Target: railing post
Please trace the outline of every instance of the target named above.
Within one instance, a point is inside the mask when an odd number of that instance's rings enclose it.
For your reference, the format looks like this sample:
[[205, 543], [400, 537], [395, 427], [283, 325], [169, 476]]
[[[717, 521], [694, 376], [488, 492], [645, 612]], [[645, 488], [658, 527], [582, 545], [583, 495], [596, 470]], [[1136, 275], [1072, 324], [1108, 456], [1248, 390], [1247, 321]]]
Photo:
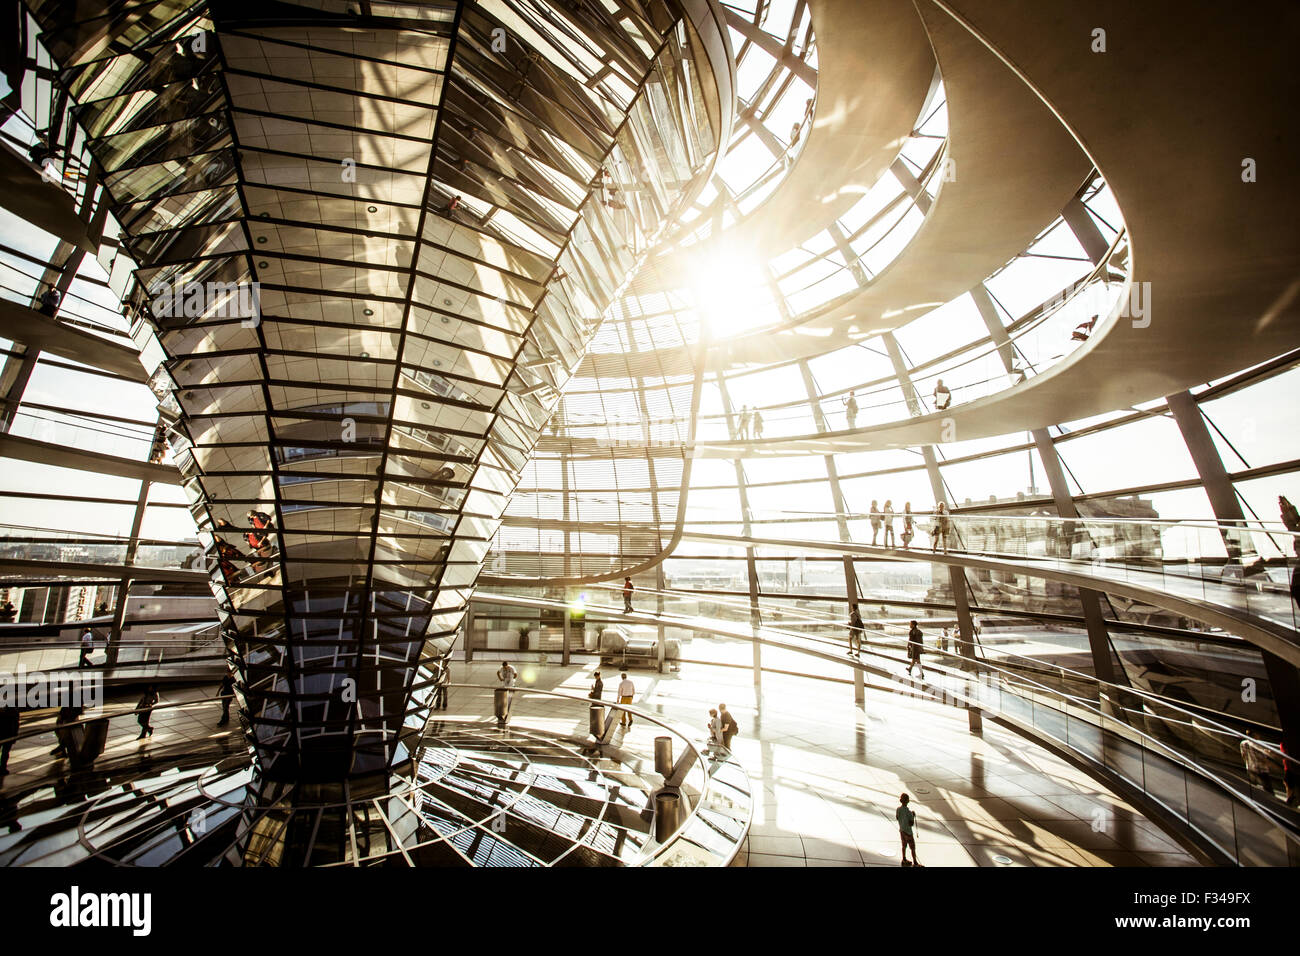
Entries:
[[655, 772], [666, 778], [672, 774], [673, 767], [672, 752], [672, 739], [668, 736], [657, 736], [654, 743]]
[[567, 588], [564, 593], [562, 614], [563, 620], [562, 657], [561, 664], [566, 667], [570, 665], [571, 618], [572, 612], [569, 605], [569, 597]]

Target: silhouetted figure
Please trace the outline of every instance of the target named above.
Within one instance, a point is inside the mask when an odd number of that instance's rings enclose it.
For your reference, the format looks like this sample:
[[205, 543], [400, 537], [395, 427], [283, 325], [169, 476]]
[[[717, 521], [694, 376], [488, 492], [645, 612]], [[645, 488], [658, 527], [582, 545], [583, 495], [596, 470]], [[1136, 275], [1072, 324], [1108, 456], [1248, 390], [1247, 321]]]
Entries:
[[906, 671], [910, 676], [913, 666], [918, 667], [920, 679], [924, 679], [924, 672], [921, 657], [923, 645], [923, 635], [916, 621], [912, 620], [908, 634], [908, 655], [909, 663]]
[[152, 710], [159, 700], [156, 685], [150, 685], [138, 702], [135, 711], [137, 721], [141, 729], [137, 740], [152, 736], [151, 717]]
[[217, 696], [221, 703], [222, 709], [222, 715], [217, 726], [226, 726], [229, 722], [231, 704], [234, 698], [235, 688], [235, 681], [233, 675], [228, 672], [223, 676], [218, 689]]
[[910, 502], [905, 503], [904, 522], [902, 533], [902, 544], [904, 549], [908, 549], [915, 535], [914, 518], [911, 511]]
[[877, 545], [877, 540], [881, 525], [881, 517], [877, 500], [873, 499], [870, 506], [869, 516], [869, 520], [872, 531], [872, 539], [871, 544], [873, 547]]
[[895, 512], [892, 505], [892, 500], [886, 500], [881, 513], [882, 519], [882, 526], [884, 534], [883, 547], [896, 547], [897, 545], [894, 527]]
[[[916, 815], [909, 805], [911, 799], [907, 793], [902, 793], [900, 797], [900, 804], [896, 811], [896, 819], [899, 826], [902, 848], [902, 866], [922, 867], [917, 858], [914, 830]], [[912, 854], [912, 860], [910, 864], [907, 859], [907, 851], [910, 846]]]
[[624, 613], [633, 613], [632, 597], [634, 590], [634, 586], [630, 577], [625, 577], [625, 581], [622, 589], [622, 593], [624, 600]]
[[848, 656], [855, 657], [860, 657], [861, 647], [864, 629], [864, 624], [858, 606], [854, 603], [851, 607], [848, 626], [849, 640]]
[[0, 623], [10, 623], [15, 621], [18, 613], [17, 609], [11, 601], [7, 600], [0, 607]]
[[855, 395], [852, 389], [845, 400], [847, 429], [854, 429], [859, 408]]
[[55, 732], [57, 745], [50, 755], [59, 758], [68, 758], [75, 754], [81, 743], [81, 735], [76, 732], [80, 730], [77, 724], [80, 719], [82, 710], [81, 706], [63, 706], [56, 718]]
[[950, 406], [952, 399], [951, 393], [940, 378], [937, 382], [933, 395], [936, 410], [940, 411], [945, 410]]
[[752, 423], [753, 435], [756, 440], [763, 438], [763, 428], [764, 424], [762, 416], [759, 410], [756, 407], [753, 412]]
[[931, 534], [931, 551], [937, 551], [941, 545], [945, 554], [948, 550], [948, 536], [950, 528], [950, 517], [944, 502], [939, 502], [933, 511]]
[[41, 296], [41, 305], [39, 311], [46, 316], [54, 317], [57, 313], [61, 299], [61, 294], [57, 289], [52, 286]]
[[724, 703], [719, 703], [718, 714], [720, 723], [722, 747], [730, 753], [730, 745], [733, 738], [738, 731], [738, 725]]
[[17, 706], [7, 705], [0, 708], [0, 778], [8, 774], [7, 766], [12, 748], [20, 728], [20, 711]]
[[738, 426], [738, 436], [740, 440], [748, 440], [749, 436], [750, 423], [752, 416], [747, 405], [743, 406], [739, 417]]

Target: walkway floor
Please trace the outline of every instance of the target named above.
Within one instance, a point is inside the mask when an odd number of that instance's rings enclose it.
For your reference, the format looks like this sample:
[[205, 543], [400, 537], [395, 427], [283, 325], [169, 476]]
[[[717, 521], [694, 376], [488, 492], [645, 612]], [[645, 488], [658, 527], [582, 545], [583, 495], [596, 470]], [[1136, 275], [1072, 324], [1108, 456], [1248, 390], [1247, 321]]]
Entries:
[[[638, 687], [638, 706], [696, 729], [702, 743], [708, 708], [725, 701], [742, 729], [732, 749], [751, 777], [757, 799], [752, 834], [738, 864], [760, 866], [899, 866], [901, 859], [894, 813], [900, 792], [908, 790], [918, 817], [918, 848], [922, 864], [942, 866], [1191, 866], [1197, 861], [1131, 806], [1061, 760], [986, 722], [980, 738], [969, 734], [965, 712], [908, 697], [869, 691], [865, 711], [854, 706], [847, 685], [765, 674], [760, 713], [749, 671], [686, 663], [679, 673], [628, 672]], [[594, 663], [569, 668], [517, 663], [524, 685], [586, 693]], [[498, 660], [454, 665], [453, 681], [491, 684]], [[622, 742], [624, 749], [651, 751], [653, 731], [635, 726]], [[449, 712], [455, 716], [473, 694], [486, 702], [486, 691], [453, 691]], [[603, 671], [608, 699], [619, 675]]]

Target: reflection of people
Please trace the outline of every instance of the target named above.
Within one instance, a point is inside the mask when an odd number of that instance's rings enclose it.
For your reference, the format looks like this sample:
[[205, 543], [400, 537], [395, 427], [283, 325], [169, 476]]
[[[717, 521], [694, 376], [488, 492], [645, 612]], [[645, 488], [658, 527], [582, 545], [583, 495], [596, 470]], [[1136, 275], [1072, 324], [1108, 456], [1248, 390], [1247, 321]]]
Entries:
[[0, 623], [10, 623], [16, 621], [17, 610], [14, 604], [10, 601], [6, 600], [3, 605], [0, 605]]
[[448, 705], [448, 695], [450, 679], [450, 663], [446, 658], [437, 660], [435, 674], [433, 709], [438, 710], [446, 710]]
[[1271, 796], [1274, 794], [1273, 774], [1274, 766], [1272, 755], [1258, 740], [1258, 735], [1253, 731], [1243, 738], [1239, 747], [1244, 764], [1253, 782]]

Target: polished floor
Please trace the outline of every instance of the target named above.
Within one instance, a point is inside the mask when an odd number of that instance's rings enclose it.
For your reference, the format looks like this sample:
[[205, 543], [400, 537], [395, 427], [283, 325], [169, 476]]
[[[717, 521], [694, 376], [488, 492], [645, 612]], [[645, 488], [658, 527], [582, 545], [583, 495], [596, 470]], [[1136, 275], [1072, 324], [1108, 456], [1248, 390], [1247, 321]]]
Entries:
[[[854, 705], [851, 684], [765, 673], [761, 696], [755, 693], [750, 669], [685, 663], [678, 672], [629, 671], [638, 691], [635, 705], [670, 722], [703, 744], [709, 708], [725, 701], [742, 728], [732, 751], [750, 776], [755, 803], [751, 834], [735, 864], [752, 866], [900, 866], [901, 858], [894, 813], [900, 792], [909, 792], [916, 813], [919, 860], [926, 866], [1193, 866], [1197, 861], [1132, 807], [1062, 761], [986, 721], [980, 736], [969, 733], [966, 712], [901, 695], [869, 690], [865, 707]], [[153, 719], [154, 735], [140, 742], [130, 701], [107, 702], [104, 711], [113, 715], [107, 748], [95, 769], [145, 768], [155, 756], [212, 748], [229, 753], [243, 749], [238, 733], [217, 725], [221, 709], [207, 689], [164, 690]], [[20, 816], [25, 794], [59, 776], [62, 763], [48, 755], [54, 744], [52, 711], [24, 720], [24, 732], [48, 726], [50, 732], [24, 737], [15, 748], [0, 793]], [[480, 720], [490, 715], [490, 690], [499, 659], [454, 664], [453, 682], [463, 685], [452, 689], [447, 717]], [[586, 705], [537, 697], [517, 708], [511, 725], [579, 735], [586, 733]], [[521, 686], [586, 695], [595, 663], [578, 663], [568, 668], [517, 661]], [[614, 739], [625, 753], [651, 760], [658, 729], [643, 720]], [[606, 699], [611, 698], [619, 676], [605, 668]]]
[[[1197, 861], [1134, 808], [1058, 758], [987, 722], [980, 737], [969, 733], [966, 712], [899, 695], [868, 691], [865, 709], [854, 706], [851, 684], [765, 674], [761, 697], [755, 694], [750, 669], [685, 664], [678, 673], [628, 672], [638, 688], [637, 705], [691, 730], [702, 744], [709, 708], [726, 702], [742, 729], [731, 749], [750, 776], [756, 803], [751, 835], [736, 864], [755, 866], [899, 866], [902, 860], [894, 814], [900, 792], [909, 791], [918, 818], [917, 839], [920, 863], [930, 866], [1190, 866]], [[567, 669], [517, 663], [524, 684], [585, 694], [594, 664]], [[454, 681], [490, 685], [499, 660], [455, 666]], [[637, 724], [620, 742], [625, 750], [650, 752], [655, 731]], [[465, 688], [452, 694], [452, 714], [478, 695], [486, 705], [486, 692]], [[602, 671], [608, 699], [619, 675]]]

